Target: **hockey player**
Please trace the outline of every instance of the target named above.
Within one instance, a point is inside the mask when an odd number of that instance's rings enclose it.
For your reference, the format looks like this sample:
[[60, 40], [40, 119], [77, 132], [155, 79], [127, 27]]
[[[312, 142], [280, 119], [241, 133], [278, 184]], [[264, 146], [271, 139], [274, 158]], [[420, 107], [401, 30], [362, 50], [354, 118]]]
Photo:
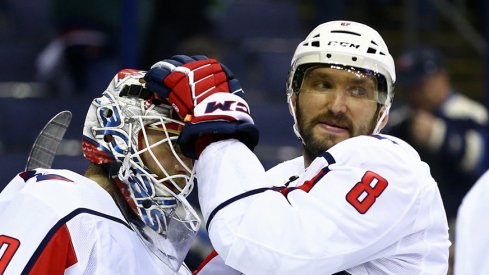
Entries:
[[197, 215], [185, 198], [193, 188], [192, 162], [181, 154], [179, 147], [175, 143], [183, 123], [166, 101], [144, 88], [141, 81], [145, 72], [125, 69], [117, 74], [101, 97], [94, 99], [88, 111], [83, 131], [83, 155], [91, 162], [84, 177], [69, 170], [39, 169], [19, 173], [0, 194], [0, 274], [190, 274], [189, 270], [182, 264], [200, 223]]
[[197, 160], [195, 164], [201, 206], [209, 235], [215, 250], [196, 274], [359, 274], [446, 274], [448, 267], [448, 225], [437, 185], [430, 174], [428, 165], [421, 161], [416, 151], [401, 139], [379, 133], [387, 121], [392, 100], [395, 77], [394, 62], [381, 36], [373, 29], [360, 23], [345, 21], [333, 21], [318, 26], [299, 44], [293, 57], [287, 87], [289, 108], [295, 120], [294, 131], [302, 142], [303, 156], [280, 164], [266, 172], [251, 150], [257, 142], [257, 135], [247, 102], [237, 95], [242, 91], [229, 70], [215, 60], [181, 56], [156, 63], [145, 77], [149, 89], [166, 96], [186, 122], [179, 141], [183, 153]]

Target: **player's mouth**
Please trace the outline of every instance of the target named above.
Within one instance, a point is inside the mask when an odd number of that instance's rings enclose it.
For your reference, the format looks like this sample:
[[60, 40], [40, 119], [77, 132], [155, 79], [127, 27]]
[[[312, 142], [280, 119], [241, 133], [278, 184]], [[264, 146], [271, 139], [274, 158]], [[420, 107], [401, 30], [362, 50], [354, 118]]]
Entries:
[[350, 130], [347, 124], [343, 122], [332, 120], [324, 120], [318, 122], [318, 126], [330, 134], [339, 136], [348, 135]]

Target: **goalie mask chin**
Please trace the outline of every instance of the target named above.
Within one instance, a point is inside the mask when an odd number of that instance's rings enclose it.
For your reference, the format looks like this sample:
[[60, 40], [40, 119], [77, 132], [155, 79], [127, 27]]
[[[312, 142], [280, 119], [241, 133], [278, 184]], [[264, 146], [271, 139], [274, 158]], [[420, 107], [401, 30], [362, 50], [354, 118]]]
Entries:
[[[146, 245], [158, 258], [177, 271], [182, 263], [200, 226], [200, 218], [185, 198], [193, 189], [194, 172], [177, 152], [174, 144], [183, 125], [177, 114], [167, 102], [144, 88], [139, 80], [145, 75], [144, 71], [126, 69], [121, 71], [115, 76], [102, 96], [93, 100], [86, 117], [83, 133], [83, 141], [82, 146], [85, 158], [96, 164], [110, 164], [111, 175], [134, 215], [125, 213], [127, 219]], [[158, 159], [156, 149], [160, 146], [166, 146], [180, 169], [177, 174]], [[148, 131], [158, 131], [162, 137], [155, 142], [149, 140]], [[148, 167], [151, 162], [151, 169]]]

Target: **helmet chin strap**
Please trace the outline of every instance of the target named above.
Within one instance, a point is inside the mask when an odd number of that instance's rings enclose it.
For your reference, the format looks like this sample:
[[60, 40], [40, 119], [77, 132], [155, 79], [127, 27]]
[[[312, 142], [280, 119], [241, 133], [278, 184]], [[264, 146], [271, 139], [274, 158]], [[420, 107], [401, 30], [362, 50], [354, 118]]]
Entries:
[[391, 104], [386, 104], [383, 111], [381, 115], [377, 121], [376, 125], [372, 133], [374, 135], [375, 135], [380, 133], [381, 129], [382, 122], [389, 112], [391, 106], [389, 105]]
[[293, 106], [292, 99], [293, 92], [292, 92], [288, 94], [287, 99], [289, 106], [290, 111], [294, 121], [293, 128], [293, 130], [295, 134], [302, 143], [304, 146], [305, 144], [305, 142], [300, 133], [298, 128], [298, 124], [296, 116], [295, 107]]

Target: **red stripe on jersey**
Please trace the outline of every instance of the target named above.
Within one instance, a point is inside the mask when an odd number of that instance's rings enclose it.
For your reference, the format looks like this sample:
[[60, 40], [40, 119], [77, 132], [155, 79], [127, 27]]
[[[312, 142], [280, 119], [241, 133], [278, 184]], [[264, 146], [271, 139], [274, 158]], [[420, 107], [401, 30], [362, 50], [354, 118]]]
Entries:
[[77, 259], [71, 239], [70, 233], [66, 225], [62, 225], [49, 241], [34, 265], [29, 274], [64, 274], [64, 270], [77, 263]]
[[308, 192], [311, 190], [315, 183], [317, 183], [325, 174], [325, 169], [322, 169], [318, 174], [311, 179], [307, 181], [306, 181], [301, 185], [297, 187], [297, 188], [302, 190], [306, 192]]
[[329, 168], [327, 167], [321, 170], [318, 174], [311, 179], [307, 181], [305, 181], [302, 185], [295, 187], [286, 187], [282, 189], [277, 188], [279, 187], [272, 188], [272, 190], [278, 191], [283, 195], [286, 197], [290, 192], [294, 190], [299, 189], [307, 193], [308, 192], [312, 189], [315, 184], [328, 172], [329, 172]]
[[199, 266], [193, 273], [193, 275], [195, 275], [199, 273], [210, 261], [218, 255], [218, 254], [214, 249]]

